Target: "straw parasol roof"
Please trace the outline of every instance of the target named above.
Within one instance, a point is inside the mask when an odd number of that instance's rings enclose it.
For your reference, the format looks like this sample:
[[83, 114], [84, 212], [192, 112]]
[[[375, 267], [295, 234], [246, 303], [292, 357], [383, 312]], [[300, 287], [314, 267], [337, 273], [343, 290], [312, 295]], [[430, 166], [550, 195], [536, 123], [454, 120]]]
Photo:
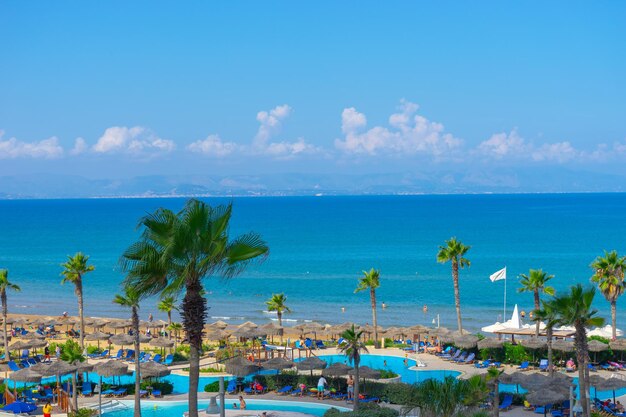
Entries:
[[280, 333], [283, 329], [283, 327], [276, 324], [272, 322], [270, 322], [260, 327], [260, 329], [264, 331], [267, 335], [279, 335]]
[[34, 346], [32, 346], [34, 340], [18, 340], [18, 341], [14, 343], [9, 346], [9, 350], [15, 350], [30, 349]]
[[455, 337], [454, 340], [454, 344], [459, 347], [465, 349], [469, 349], [474, 348], [477, 344], [479, 339], [477, 336], [471, 335], [463, 335], [465, 336]]
[[112, 335], [108, 333], [100, 332], [102, 331], [99, 331], [91, 333], [85, 335], [84, 340], [91, 341], [93, 341], [108, 340]]
[[442, 336], [446, 335], [451, 332], [450, 330], [444, 327], [440, 327], [438, 328], [430, 329], [428, 330], [429, 334], [437, 336]]
[[118, 334], [120, 335], [115, 335], [110, 337], [109, 339], [110, 343], [118, 345], [129, 345], [134, 343], [134, 337], [126, 334]]
[[221, 320], [219, 320], [215, 322], [210, 324], [209, 326], [212, 327], [216, 327], [221, 329], [225, 329], [228, 325], [229, 324]]
[[552, 349], [565, 352], [569, 352], [574, 351], [574, 346], [573, 342], [569, 342], [564, 340], [557, 340], [552, 343]]
[[246, 327], [257, 328], [258, 326], [258, 325], [250, 321], [248, 321], [238, 326], [238, 328]]
[[35, 371], [30, 368], [26, 368], [16, 371], [11, 374], [10, 379], [17, 382], [25, 382], [36, 383], [41, 382], [42, 376], [41, 374]]
[[612, 350], [622, 351], [626, 351], [626, 339], [617, 339], [609, 342], [609, 345]]
[[145, 335], [141, 333], [139, 335], [139, 342], [142, 343], [147, 343], [151, 341], [152, 339], [152, 337]]
[[128, 372], [128, 365], [127, 365], [120, 361], [113, 360], [109, 360], [109, 361], [98, 364], [94, 367], [94, 372], [102, 377], [109, 377], [126, 375]]
[[477, 344], [478, 349], [493, 349], [500, 348], [502, 347], [504, 342], [502, 339], [490, 338], [486, 338], [478, 341]]
[[232, 336], [234, 336], [240, 338], [244, 338], [248, 339], [253, 338], [262, 337], [266, 335], [265, 331], [264, 331], [260, 329], [249, 327], [241, 327], [243, 328], [239, 328], [233, 332], [232, 331]]
[[[378, 371], [366, 366], [362, 366], [360, 367], [359, 368], [359, 378], [370, 379], [380, 379], [381, 375], [380, 371]], [[349, 371], [348, 372], [349, 375], [355, 375], [355, 369], [353, 369]]]
[[434, 331], [431, 329], [425, 326], [421, 325], [414, 325], [403, 330], [410, 334], [422, 334], [426, 333], [430, 334]]
[[313, 356], [311, 356], [299, 362], [296, 362], [296, 366], [298, 370], [308, 370], [310, 371], [319, 369], [323, 369], [327, 367], [327, 362]]
[[279, 370], [288, 369], [294, 367], [295, 363], [282, 357], [276, 357], [278, 358], [273, 358], [266, 361], [266, 362], [262, 363], [262, 367], [266, 369], [275, 370]]
[[86, 361], [82, 362], [78, 361], [76, 361], [71, 365], [75, 366], [78, 372], [90, 372], [94, 369], [95, 365], [91, 364]]
[[327, 369], [322, 370], [322, 375], [325, 376], [342, 376], [347, 375], [349, 371], [353, 369], [353, 368], [345, 364], [337, 362], [330, 365], [326, 368]]
[[31, 348], [40, 348], [45, 346], [49, 343], [45, 340], [41, 339], [37, 339], [29, 341], [31, 346]]
[[208, 340], [221, 340], [226, 339], [228, 338], [230, 334], [224, 330], [216, 329], [208, 332], [206, 336]]
[[520, 342], [525, 348], [532, 349], [541, 349], [546, 348], [547, 344], [547, 342], [536, 338], [530, 338], [532, 339], [521, 340]]
[[502, 373], [499, 377], [499, 381], [504, 384], [517, 385], [524, 383], [528, 375], [522, 372], [514, 372], [510, 374], [506, 373]]
[[604, 351], [609, 349], [609, 345], [601, 342], [597, 340], [592, 340], [588, 342], [588, 347], [589, 351], [594, 352], [599, 352]]
[[543, 389], [536, 391], [527, 394], [526, 398], [531, 404], [542, 405], [552, 404], [561, 402], [567, 400], [569, 397], [569, 393], [564, 391], [556, 390], [549, 388], [543, 388]]
[[38, 340], [45, 339], [45, 336], [36, 332], [30, 332], [28, 333], [20, 336], [21, 339], [28, 340]]
[[229, 360], [225, 362], [225, 366], [226, 372], [235, 376], [243, 377], [256, 372], [259, 370], [259, 366], [254, 363], [247, 360], [239, 356]]
[[63, 361], [56, 361], [51, 364], [38, 368], [37, 372], [44, 376], [64, 375], [69, 374], [75, 372], [77, 368]]
[[174, 346], [174, 341], [161, 337], [157, 338], [155, 338], [150, 341], [150, 345], [155, 347], [170, 348]]
[[157, 378], [169, 375], [171, 372], [166, 365], [156, 363], [152, 361], [148, 361], [140, 365], [140, 369], [141, 377], [144, 378], [156, 377]]
[[111, 322], [107, 327], [114, 329], [122, 329], [128, 327], [130, 327], [132, 324], [127, 320], [122, 320], [124, 321], [119, 321]]

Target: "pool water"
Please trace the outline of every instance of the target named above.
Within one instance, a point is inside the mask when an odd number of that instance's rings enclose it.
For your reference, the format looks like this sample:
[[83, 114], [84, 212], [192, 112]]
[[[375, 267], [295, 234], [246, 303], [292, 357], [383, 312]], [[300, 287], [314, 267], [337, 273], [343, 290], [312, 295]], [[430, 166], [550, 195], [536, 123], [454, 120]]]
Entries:
[[[442, 380], [446, 377], [451, 376], [456, 378], [462, 373], [458, 371], [442, 370], [432, 370], [425, 368], [418, 368], [418, 370], [410, 369], [416, 366], [416, 361], [407, 357], [407, 365], [404, 364], [404, 358], [395, 356], [373, 355], [362, 355], [360, 365], [369, 367], [376, 370], [385, 369], [394, 372], [400, 376], [401, 382], [408, 383], [414, 383], [421, 382], [427, 379], [431, 379]], [[323, 360], [328, 362], [329, 365], [337, 362], [346, 364], [352, 366], [344, 355], [319, 355], [318, 357]]]
[[[321, 416], [330, 408], [336, 408], [342, 411], [352, 411], [344, 407], [325, 404], [293, 401], [283, 401], [248, 399], [246, 398], [246, 410], [250, 410], [252, 415], [257, 415], [264, 411], [289, 411]], [[142, 416], [147, 417], [181, 417], [184, 412], [188, 411], [187, 401], [158, 402], [152, 401], [142, 401]], [[129, 407], [128, 409], [103, 413], [108, 417], [131, 417], [133, 414], [133, 401], [120, 401]], [[205, 409], [209, 405], [209, 400], [203, 400], [198, 402], [199, 410]], [[226, 409], [232, 408], [232, 404], [239, 401], [226, 399]]]

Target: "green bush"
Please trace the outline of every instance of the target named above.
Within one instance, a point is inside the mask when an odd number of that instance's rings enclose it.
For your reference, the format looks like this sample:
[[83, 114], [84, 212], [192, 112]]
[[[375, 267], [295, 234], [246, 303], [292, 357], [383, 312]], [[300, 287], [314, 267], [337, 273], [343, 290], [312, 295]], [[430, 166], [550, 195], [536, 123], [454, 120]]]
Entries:
[[416, 389], [415, 385], [411, 385], [404, 383], [388, 383], [384, 389], [382, 396], [389, 402], [393, 404], [397, 404], [402, 405], [407, 404], [409, 399], [413, 396]]
[[398, 374], [389, 370], [384, 369], [380, 369], [379, 371], [381, 374], [381, 379], [387, 379], [394, 378], [398, 377]]
[[68, 413], [68, 417], [90, 417], [94, 416], [98, 414], [98, 410], [94, 409], [86, 408], [81, 408], [75, 411], [71, 411]]
[[529, 353], [523, 346], [518, 344], [514, 345], [509, 343], [505, 343], [504, 346], [505, 362], [513, 364], [519, 364], [524, 361], [528, 361], [532, 359], [532, 357]]
[[102, 353], [102, 349], [100, 349], [96, 346], [92, 346], [90, 345], [88, 346], [87, 347], [87, 353], [90, 354]]
[[377, 404], [373, 403], [364, 403], [359, 405], [359, 410], [355, 411], [347, 412], [342, 412], [334, 408], [329, 409], [324, 413], [324, 417], [399, 417], [399, 412], [395, 410], [389, 408], [381, 407]]
[[204, 392], [219, 392], [219, 381], [216, 381], [205, 385], [204, 390]]

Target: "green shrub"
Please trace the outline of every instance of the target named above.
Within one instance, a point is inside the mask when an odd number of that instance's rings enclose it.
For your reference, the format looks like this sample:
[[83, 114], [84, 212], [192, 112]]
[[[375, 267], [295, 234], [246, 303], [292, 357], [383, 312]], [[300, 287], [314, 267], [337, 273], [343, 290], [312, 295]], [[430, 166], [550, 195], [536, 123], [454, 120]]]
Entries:
[[359, 410], [355, 411], [347, 412], [342, 412], [334, 408], [329, 409], [324, 413], [324, 417], [399, 417], [399, 412], [395, 410], [389, 408], [381, 407], [377, 404], [373, 403], [364, 403], [359, 405]]
[[389, 379], [398, 377], [398, 374], [389, 370], [385, 369], [380, 369], [379, 371], [381, 374], [381, 379]]
[[519, 364], [524, 361], [529, 361], [532, 357], [521, 344], [514, 345], [509, 343], [505, 343], [504, 346], [505, 362], [513, 364]]
[[204, 390], [204, 392], [219, 392], [219, 381], [216, 381], [205, 385]]
[[69, 417], [90, 417], [94, 416], [98, 414], [98, 410], [94, 409], [86, 408], [81, 408], [75, 411], [71, 411], [67, 414], [68, 416]]
[[90, 344], [87, 348], [87, 353], [90, 354], [102, 353], [102, 349], [100, 349], [96, 346], [92, 346]]
[[393, 404], [403, 405], [408, 403], [410, 398], [413, 396], [416, 388], [414, 385], [410, 385], [405, 383], [388, 383], [384, 389], [382, 396], [388, 401]]

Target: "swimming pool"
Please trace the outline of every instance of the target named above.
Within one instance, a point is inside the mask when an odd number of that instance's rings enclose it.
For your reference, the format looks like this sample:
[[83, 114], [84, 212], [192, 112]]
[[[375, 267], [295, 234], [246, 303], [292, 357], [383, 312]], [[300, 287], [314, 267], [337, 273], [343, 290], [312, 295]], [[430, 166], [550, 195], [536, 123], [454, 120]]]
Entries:
[[[336, 408], [342, 411], [351, 411], [351, 409], [339, 406], [317, 403], [293, 401], [283, 401], [251, 399], [246, 398], [246, 410], [250, 410], [252, 415], [257, 415], [264, 411], [289, 411], [321, 416], [330, 408]], [[181, 417], [184, 412], [188, 411], [188, 405], [186, 401], [170, 401], [166, 402], [146, 401], [142, 401], [142, 415], [145, 417]], [[133, 401], [120, 401], [129, 407], [128, 409], [108, 412], [102, 414], [108, 417], [131, 417], [133, 414]], [[209, 405], [209, 400], [202, 400], [198, 402], [199, 411], [204, 409]], [[238, 401], [226, 399], [226, 410], [232, 408], [232, 403]]]
[[[429, 379], [443, 380], [446, 376], [458, 377], [462, 372], [447, 370], [434, 370], [423, 368], [417, 368], [420, 370], [414, 370], [416, 363], [414, 359], [407, 358], [407, 366], [404, 362], [404, 358], [395, 356], [377, 355], [368, 354], [362, 355], [360, 364], [375, 369], [384, 369], [397, 373], [401, 378], [401, 382], [408, 383], [413, 383], [420, 382]], [[351, 365], [344, 355], [319, 355], [318, 357], [330, 364], [339, 362]]]

